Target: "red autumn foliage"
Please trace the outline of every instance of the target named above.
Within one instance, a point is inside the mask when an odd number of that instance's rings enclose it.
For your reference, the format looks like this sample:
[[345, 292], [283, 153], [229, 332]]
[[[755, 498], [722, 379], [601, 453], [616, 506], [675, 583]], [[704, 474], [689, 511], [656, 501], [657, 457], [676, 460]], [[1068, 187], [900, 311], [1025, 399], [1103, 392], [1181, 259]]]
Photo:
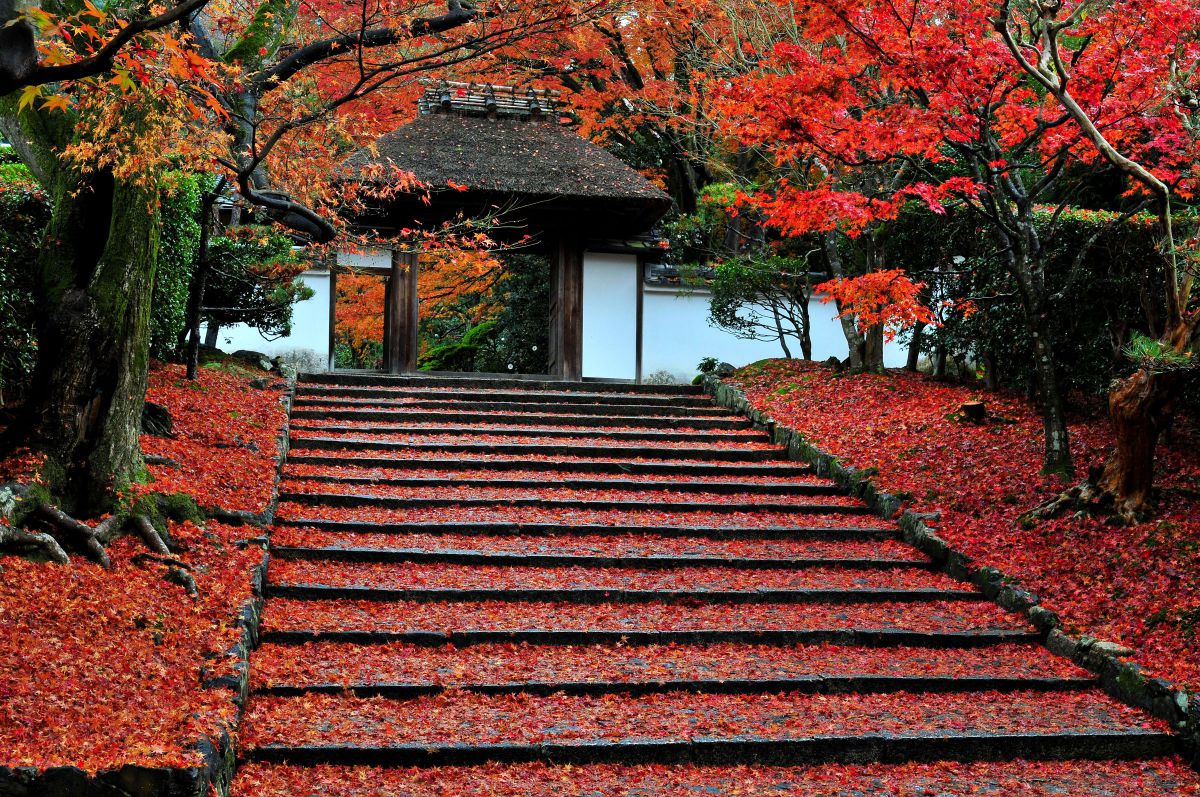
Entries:
[[[199, 598], [189, 598], [182, 587], [164, 580], [165, 566], [136, 559], [145, 547], [132, 536], [116, 540], [109, 549], [114, 569], [106, 571], [77, 555], [69, 566], [35, 563], [11, 556], [0, 563], [0, 746], [0, 766], [41, 768], [72, 765], [93, 773], [130, 764], [152, 767], [197, 766], [202, 760], [193, 745], [204, 735], [216, 737], [233, 726], [237, 712], [230, 690], [202, 686], [205, 680], [233, 674], [230, 652], [241, 636], [234, 622], [251, 595], [252, 569], [262, 562], [262, 550], [234, 544], [254, 532], [211, 521], [202, 528], [190, 523], [171, 523], [170, 534], [198, 583]], [[181, 380], [181, 367], [165, 365], [152, 371], [149, 398], [168, 407], [175, 423], [175, 438], [142, 437], [146, 451], [176, 458], [184, 467], [151, 466], [155, 481], [140, 488], [145, 491], [185, 492], [204, 504], [261, 512], [269, 498], [276, 466], [276, 440], [285, 422], [278, 389], [253, 390], [248, 376], [203, 368], [195, 386]]]
[[495, 696], [453, 693], [404, 701], [403, 710], [391, 699], [319, 694], [298, 698], [258, 696], [248, 709], [243, 740], [249, 749], [268, 744], [484, 744], [642, 740], [679, 740], [740, 737], [778, 739], [885, 734], [911, 738], [924, 732], [946, 733], [1027, 733], [1031, 727], [1040, 732], [1135, 732], [1140, 729], [1164, 731], [1167, 725], [1094, 690], [1061, 693], [1048, 702], [1043, 692], [970, 692], [929, 695], [916, 702], [908, 693], [812, 695], [808, 694], [740, 695], [665, 693], [641, 696], [609, 695], [594, 697], [519, 694]]
[[202, 506], [259, 513], [265, 509], [272, 496], [279, 439], [287, 414], [282, 401], [284, 382], [280, 379], [263, 391], [251, 387], [247, 374], [212, 368], [200, 368], [197, 381], [186, 381], [182, 365], [163, 365], [151, 371], [146, 399], [169, 407], [174, 421], [174, 437], [141, 436], [144, 453], [169, 457], [181, 466], [149, 465], [152, 481], [138, 488], [141, 492], [184, 493], [193, 497]]
[[632, 604], [590, 604], [488, 601], [461, 603], [380, 602], [343, 600], [313, 601], [274, 599], [264, 621], [265, 630], [353, 630], [398, 632], [417, 631], [448, 632], [465, 631], [575, 630], [628, 632], [632, 630], [677, 631], [736, 629], [765, 630], [821, 630], [825, 629], [902, 630], [925, 632], [1032, 631], [1024, 619], [987, 602], [924, 602], [918, 614], [911, 603], [691, 605], [660, 603]]
[[343, 485], [320, 481], [288, 480], [287, 492], [328, 495], [361, 495], [415, 499], [440, 499], [483, 500], [505, 503], [518, 499], [532, 499], [550, 501], [575, 500], [609, 502], [667, 504], [685, 502], [711, 505], [738, 504], [753, 506], [760, 504], [807, 506], [860, 506], [862, 501], [852, 496], [840, 495], [811, 496], [802, 494], [770, 496], [748, 493], [677, 492], [664, 485], [664, 490], [630, 490], [580, 489], [549, 487], [539, 489], [465, 486], [420, 487], [380, 484], [355, 484]]
[[380, 523], [550, 523], [562, 525], [639, 526], [657, 526], [707, 528], [840, 528], [878, 527], [880, 523], [856, 515], [840, 514], [810, 514], [759, 512], [729, 512], [673, 511], [668, 508], [629, 510], [600, 510], [497, 506], [493, 508], [467, 507], [443, 507], [412, 509], [352, 508], [314, 506], [284, 501], [279, 504], [279, 518], [293, 522], [320, 520]]
[[[465, 466], [460, 470], [451, 469], [441, 470], [434, 476], [426, 469], [384, 468], [349, 465], [316, 465], [290, 462], [285, 469], [285, 475], [299, 478], [325, 476], [344, 478], [371, 478], [383, 482], [389, 479], [435, 479], [448, 485], [464, 480], [481, 479], [498, 482], [513, 481], [530, 481], [545, 482], [545, 472], [533, 470], [509, 470], [493, 472], [472, 470]], [[699, 474], [682, 477], [675, 474], [639, 474], [635, 477], [607, 476], [603, 474], [575, 473], [558, 473], [556, 480], [563, 481], [583, 479], [613, 485], [635, 485], [648, 488], [661, 484], [677, 487], [681, 484], [730, 483], [790, 487], [798, 485], [827, 484], [828, 480], [797, 469], [796, 474], [783, 477], [744, 475], [731, 476]]]
[[[1159, 459], [1161, 494], [1156, 517], [1132, 528], [1113, 528], [1100, 519], [1066, 517], [1021, 525], [1017, 516], [1063, 489], [1059, 479], [1039, 474], [1042, 424], [1035, 408], [1017, 396], [985, 394], [990, 420], [979, 426], [953, 419], [964, 401], [982, 397], [972, 389], [942, 384], [908, 373], [844, 376], [801, 362], [773, 361], [742, 370], [735, 377], [755, 405], [857, 468], [878, 468], [876, 479], [885, 490], [910, 497], [906, 504], [916, 511], [942, 513], [936, 532], [981, 566], [992, 565], [1041, 597], [1044, 605], [1060, 614], [1069, 629], [1121, 643], [1137, 650], [1134, 659], [1150, 673], [1193, 688], [1200, 686], [1200, 661], [1194, 653], [1200, 626], [1200, 507], [1193, 488], [1200, 475], [1199, 430], [1194, 420], [1181, 419]], [[1071, 426], [1076, 460], [1082, 467], [1103, 462], [1110, 438], [1107, 420], [1079, 416]]]
[[491, 644], [463, 647], [430, 647], [401, 643], [368, 647], [337, 643], [311, 643], [299, 646], [274, 646], [261, 650], [255, 659], [255, 685], [386, 684], [434, 684], [449, 688], [480, 684], [569, 683], [760, 679], [879, 675], [967, 677], [1040, 677], [1089, 678], [1088, 672], [1038, 646], [1010, 644], [981, 648], [948, 650], [908, 647], [882, 649], [836, 645], [792, 646], [721, 644], [697, 645], [550, 646]]
[[651, 765], [602, 765], [567, 767], [533, 764], [443, 768], [303, 767], [252, 765], [239, 768], [235, 793], [260, 797], [293, 797], [300, 794], [335, 794], [347, 797], [452, 797], [476, 793], [485, 782], [492, 797], [646, 797], [694, 797], [698, 794], [736, 794], [745, 797], [918, 797], [970, 793], [992, 797], [1193, 797], [1200, 793], [1200, 778], [1177, 758], [1145, 761], [1026, 761], [965, 763], [949, 762], [901, 764], [829, 765], [806, 767]]
[[926, 563], [929, 559], [909, 545], [898, 540], [860, 541], [837, 541], [792, 539], [734, 540], [684, 536], [670, 537], [644, 533], [636, 535], [520, 535], [502, 536], [405, 533], [402, 538], [387, 534], [353, 534], [284, 527], [273, 532], [272, 543], [283, 546], [462, 552], [500, 554], [548, 554], [586, 556], [638, 556], [770, 558], [839, 560], [844, 558]]
[[3, 560], [0, 582], [0, 745], [0, 766], [77, 766], [92, 773], [131, 764], [153, 767], [198, 765], [201, 757], [192, 747], [202, 735], [216, 736], [234, 723], [236, 708], [229, 690], [203, 688], [202, 680], [227, 674], [233, 662], [224, 655], [239, 639], [233, 622], [242, 605], [251, 598], [251, 569], [263, 559], [261, 549], [237, 549], [233, 542], [248, 535], [244, 529], [209, 522], [205, 531], [189, 524], [172, 524], [171, 534], [187, 550], [180, 555], [195, 570], [201, 596], [193, 601], [180, 586], [165, 581], [161, 565], [138, 565], [132, 558], [144, 548], [133, 538], [120, 539], [109, 548], [114, 570], [106, 571], [77, 557], [67, 566], [33, 563], [15, 557]]
[[916, 569], [891, 569], [859, 570], [844, 568], [821, 568], [754, 570], [714, 567], [684, 567], [641, 570], [623, 568], [498, 566], [412, 563], [378, 564], [296, 560], [274, 560], [271, 565], [272, 584], [312, 584], [332, 586], [359, 586], [386, 589], [505, 589], [520, 590], [575, 589], [665, 591], [733, 591], [751, 593], [761, 590], [958, 590], [964, 585], [943, 574]]

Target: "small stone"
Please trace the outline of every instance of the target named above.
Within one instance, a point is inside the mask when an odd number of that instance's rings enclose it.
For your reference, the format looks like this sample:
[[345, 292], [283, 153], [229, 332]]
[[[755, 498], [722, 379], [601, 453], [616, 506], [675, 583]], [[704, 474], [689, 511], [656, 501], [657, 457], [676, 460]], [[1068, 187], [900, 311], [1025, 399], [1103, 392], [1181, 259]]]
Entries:
[[148, 435], [164, 437], [173, 436], [173, 419], [167, 407], [146, 400], [143, 406], [141, 421], [142, 431]]
[[269, 384], [268, 379], [262, 377], [251, 379], [249, 383], [252, 388], [260, 390], [267, 389]]
[[1112, 642], [1101, 640], [1097, 640], [1091, 644], [1091, 649], [1097, 653], [1114, 657], [1125, 657], [1133, 655], [1135, 651], [1128, 647]]

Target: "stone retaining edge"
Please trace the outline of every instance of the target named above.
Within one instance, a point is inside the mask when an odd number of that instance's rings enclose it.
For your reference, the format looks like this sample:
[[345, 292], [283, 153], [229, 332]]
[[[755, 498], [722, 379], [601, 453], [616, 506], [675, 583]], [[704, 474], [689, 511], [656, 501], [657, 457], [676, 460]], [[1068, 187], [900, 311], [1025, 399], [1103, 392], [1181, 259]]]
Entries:
[[952, 547], [924, 522], [929, 515], [902, 509], [904, 500], [880, 488], [873, 480], [874, 472], [856, 468], [812, 444], [803, 434], [774, 420], [770, 415], [754, 406], [741, 389], [711, 375], [705, 375], [701, 386], [716, 404], [746, 417], [757, 427], [767, 432], [774, 443], [785, 447], [788, 459], [811, 464], [818, 475], [827, 477], [863, 500], [877, 516], [898, 522], [905, 540], [935, 560], [939, 567], [951, 577], [976, 585], [986, 597], [1006, 609], [1023, 614], [1045, 638], [1045, 645], [1055, 654], [1066, 657], [1098, 676], [1101, 688], [1111, 696], [1170, 723], [1186, 758], [1193, 767], [1200, 768], [1200, 697], [1163, 679], [1148, 677], [1138, 664], [1121, 660], [1122, 646], [1086, 635], [1075, 636], [1064, 630], [1060, 615], [1041, 605], [1037, 595], [1016, 585], [1016, 581], [994, 567], [977, 566], [971, 558]]
[[[269, 500], [262, 512], [217, 512], [213, 519], [236, 525], [245, 525], [260, 530], [261, 534], [243, 541], [247, 545], [262, 547], [262, 558], [252, 571], [252, 596], [241, 607], [236, 622], [239, 641], [225, 653], [225, 659], [234, 659], [233, 674], [203, 680], [203, 688], [228, 689], [237, 708], [233, 728], [222, 728], [218, 738], [202, 737], [195, 745], [204, 758], [197, 790], [185, 793], [190, 797], [228, 797], [236, 767], [237, 757], [236, 737], [250, 692], [250, 653], [259, 644], [259, 632], [267, 587], [269, 555], [267, 550], [268, 530], [273, 523], [278, 506], [283, 473], [289, 451], [291, 411], [295, 400], [298, 379], [294, 374], [287, 377], [287, 387], [282, 397], [285, 413], [284, 422], [276, 438], [277, 444], [276, 467]], [[164, 792], [131, 793], [132, 797], [157, 797]]]

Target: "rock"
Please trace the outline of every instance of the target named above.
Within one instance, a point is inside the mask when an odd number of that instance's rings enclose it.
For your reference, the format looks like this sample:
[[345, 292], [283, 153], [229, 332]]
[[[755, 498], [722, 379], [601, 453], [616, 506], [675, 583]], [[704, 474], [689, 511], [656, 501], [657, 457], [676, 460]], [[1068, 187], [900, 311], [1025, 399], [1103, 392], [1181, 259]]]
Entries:
[[1128, 647], [1116, 643], [1103, 640], [1097, 640], [1090, 645], [1091, 650], [1101, 654], [1119, 658], [1133, 655], [1135, 651]]
[[153, 436], [168, 437], [173, 436], [173, 420], [168, 409], [161, 405], [146, 400], [143, 407], [141, 421], [142, 432]]
[[263, 353], [251, 350], [237, 350], [230, 355], [232, 358], [244, 361], [250, 364], [256, 365], [266, 371], [272, 370], [273, 364], [271, 360]]
[[737, 369], [732, 365], [726, 362], [721, 362], [715, 367], [714, 374], [721, 379], [732, 375]]
[[269, 380], [264, 377], [250, 379], [249, 386], [255, 389], [262, 390], [269, 388]]
[[831, 356], [824, 361], [823, 364], [824, 365], [832, 370], [839, 372], [845, 369], [845, 364], [835, 356]]

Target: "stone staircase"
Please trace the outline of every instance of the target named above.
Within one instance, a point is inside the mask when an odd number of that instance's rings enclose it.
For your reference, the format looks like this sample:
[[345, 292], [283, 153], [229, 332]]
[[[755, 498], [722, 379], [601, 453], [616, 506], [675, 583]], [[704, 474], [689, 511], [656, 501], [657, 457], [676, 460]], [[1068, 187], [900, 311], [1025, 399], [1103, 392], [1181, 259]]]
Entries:
[[786, 794], [857, 795], [928, 794], [1182, 794], [1171, 738], [1160, 724], [1102, 694], [1088, 673], [1048, 653], [1033, 627], [943, 574], [884, 522], [803, 465], [787, 461], [765, 436], [689, 387], [322, 375], [299, 384], [277, 528], [273, 535], [262, 643], [252, 657], [253, 690], [244, 723], [235, 795], [527, 794], [532, 795]]

